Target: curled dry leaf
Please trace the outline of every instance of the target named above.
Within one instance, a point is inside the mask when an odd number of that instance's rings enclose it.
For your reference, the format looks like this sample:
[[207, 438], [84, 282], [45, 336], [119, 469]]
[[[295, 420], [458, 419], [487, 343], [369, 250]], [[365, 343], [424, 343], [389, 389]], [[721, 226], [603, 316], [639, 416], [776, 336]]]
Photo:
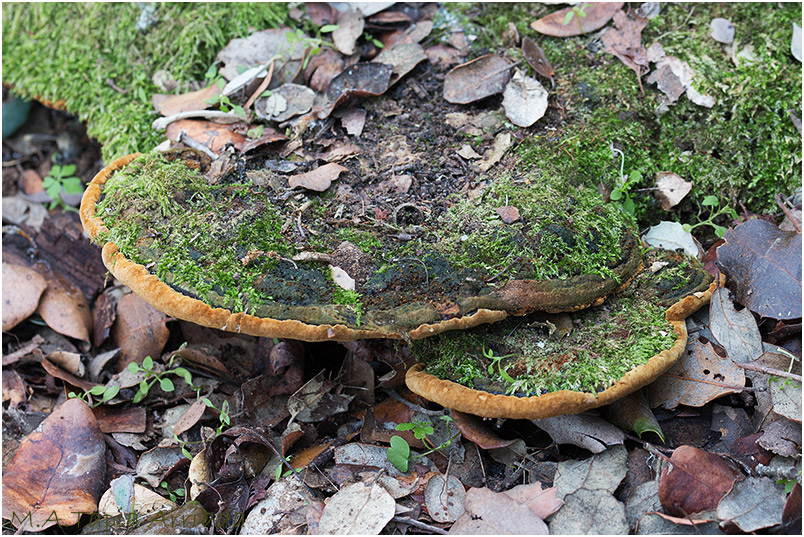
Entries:
[[89, 342], [89, 335], [92, 330], [92, 316], [84, 293], [70, 283], [65, 280], [52, 277], [48, 281], [48, 285], [39, 302], [38, 311], [44, 321], [55, 331], [66, 336]]
[[541, 76], [552, 79], [555, 73], [553, 68], [546, 56], [544, 51], [534, 40], [529, 37], [524, 37], [522, 44], [522, 51], [529, 65]]
[[583, 3], [583, 10], [586, 16], [578, 18], [576, 13], [568, 23], [564, 24], [566, 15], [572, 11], [574, 7], [568, 7], [554, 12], [530, 24], [531, 28], [539, 33], [556, 37], [570, 37], [592, 32], [601, 28], [608, 23], [617, 11], [623, 6], [624, 2], [611, 2], [607, 3]]
[[500, 56], [489, 54], [458, 66], [449, 71], [445, 78], [443, 90], [443, 97], [448, 102], [456, 104], [467, 104], [503, 92], [511, 77], [510, 69], [513, 65]]
[[641, 41], [642, 30], [647, 26], [648, 20], [638, 17], [630, 17], [623, 11], [617, 11], [614, 15], [614, 22], [617, 29], [609, 29], [601, 38], [604, 51], [614, 55], [621, 60], [624, 64], [635, 72], [641, 92], [644, 94], [641, 77], [650, 69], [646, 50]]
[[388, 89], [393, 71], [393, 67], [385, 64], [369, 62], [365, 63], [358, 63], [348, 67], [332, 79], [322, 99], [317, 99], [313, 110], [321, 120], [328, 117], [337, 106], [344, 104], [355, 98], [381, 95]]
[[663, 210], [669, 210], [676, 205], [691, 191], [692, 183], [685, 180], [675, 173], [666, 171], [662, 171], [657, 173], [655, 177], [656, 186], [657, 186], [656, 196], [661, 202], [661, 206]]
[[473, 415], [452, 410], [451, 413], [456, 425], [463, 436], [468, 440], [473, 442], [483, 449], [494, 449], [508, 446], [515, 442], [515, 440], [506, 440], [501, 438], [483, 424], [481, 418]]
[[116, 286], [104, 290], [95, 300], [93, 311], [93, 345], [99, 348], [109, 335], [111, 327], [116, 317], [117, 303], [124, 293], [120, 286]]
[[522, 127], [529, 127], [545, 115], [548, 105], [548, 93], [538, 80], [523, 75], [519, 70], [506, 86], [503, 95], [503, 107], [509, 120], [516, 125]]
[[333, 42], [338, 51], [347, 56], [350, 56], [355, 53], [357, 41], [362, 34], [365, 25], [364, 16], [358, 11], [352, 9], [341, 15], [338, 20], [337, 28], [332, 33]]
[[715, 509], [723, 496], [730, 490], [736, 480], [741, 476], [740, 472], [725, 460], [716, 454], [707, 452], [691, 446], [684, 445], [675, 450], [671, 458], [672, 469], [665, 468], [661, 473], [659, 485], [659, 498], [666, 511], [670, 514], [682, 517], [692, 514]]
[[7, 369], [2, 369], [2, 402], [10, 401], [10, 407], [17, 407], [26, 401], [27, 397], [27, 392], [25, 384], [21, 377], [15, 370]]
[[731, 289], [740, 303], [761, 316], [782, 320], [800, 318], [802, 314], [802, 263], [802, 237], [800, 233], [782, 231], [766, 220], [754, 219], [743, 223], [728, 231], [724, 237], [726, 243], [718, 248], [718, 263], [726, 275]]
[[291, 176], [288, 179], [288, 183], [291, 188], [301, 187], [311, 191], [322, 192], [328, 189], [333, 181], [337, 179], [340, 173], [349, 171], [345, 167], [335, 163], [329, 163], [308, 172]]
[[169, 335], [169, 330], [166, 325], [167, 317], [134, 293], [129, 293], [121, 298], [118, 304], [116, 319], [112, 327], [112, 336], [120, 350], [120, 357], [118, 363], [119, 370], [123, 370], [130, 362], [135, 361], [139, 363], [147, 356], [154, 358], [160, 357], [162, 350], [167, 342]]
[[220, 153], [224, 146], [229, 143], [233, 144], [236, 149], [241, 150], [245, 140], [244, 136], [234, 131], [235, 125], [224, 125], [210, 121], [190, 119], [181, 119], [168, 124], [166, 131], [166, 136], [174, 142], [178, 141], [182, 131], [185, 131], [188, 136], [197, 142], [205, 146], [215, 153]]
[[424, 49], [416, 42], [411, 44], [397, 44], [384, 49], [373, 61], [377, 63], [384, 64], [392, 66], [393, 71], [391, 76], [390, 85], [395, 84], [421, 62], [427, 59]]
[[327, 501], [319, 522], [319, 531], [323, 534], [353, 534], [378, 535], [395, 514], [396, 503], [391, 495], [378, 483], [355, 482], [344, 486]]
[[152, 102], [159, 113], [163, 116], [170, 116], [178, 113], [196, 110], [203, 110], [208, 108], [212, 105], [206, 101], [220, 94], [221, 90], [215, 83], [204, 89], [178, 95], [167, 95], [155, 94], [152, 98]]
[[546, 431], [555, 442], [577, 445], [594, 453], [604, 452], [608, 446], [613, 446], [624, 443], [624, 435], [622, 431], [599, 417], [583, 414], [571, 414], [536, 420], [532, 420], [535, 425]]
[[41, 296], [47, 287], [47, 283], [43, 277], [35, 271], [24, 266], [2, 263], [2, 294], [3, 298], [2, 317], [2, 328], [3, 332], [11, 329], [36, 311]]
[[105, 443], [91, 410], [84, 402], [78, 399], [68, 399], [43, 421], [39, 428], [23, 440], [3, 476], [2, 485], [2, 502], [3, 518], [10, 520], [14, 526], [23, 531], [42, 531], [54, 525], [69, 526], [76, 524], [83, 513], [95, 513], [103, 489], [106, 464], [105, 455]]

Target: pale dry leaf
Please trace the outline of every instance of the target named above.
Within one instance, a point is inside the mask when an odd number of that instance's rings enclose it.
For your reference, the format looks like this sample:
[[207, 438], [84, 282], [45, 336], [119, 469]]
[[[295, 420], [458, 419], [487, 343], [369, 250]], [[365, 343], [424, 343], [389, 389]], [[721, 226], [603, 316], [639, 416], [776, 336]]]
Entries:
[[744, 532], [750, 533], [781, 524], [782, 520], [782, 512], [785, 506], [786, 495], [783, 484], [777, 483], [766, 477], [748, 477], [747, 479], [737, 482], [729, 493], [724, 496], [717, 507], [717, 514], [720, 519], [732, 522]]
[[800, 63], [802, 60], [802, 29], [799, 25], [794, 22], [793, 27], [791, 45], [791, 53]]
[[267, 63], [273, 58], [280, 55], [291, 60], [300, 60], [304, 54], [305, 46], [305, 40], [310, 38], [302, 33], [301, 39], [296, 40], [291, 48], [287, 35], [292, 29], [285, 27], [279, 28], [257, 31], [245, 38], [234, 38], [216, 55], [216, 60], [224, 64], [219, 70], [220, 75], [226, 79], [231, 80], [238, 76], [238, 67], [250, 68]]
[[801, 450], [802, 429], [801, 424], [785, 419], [777, 419], [771, 423], [763, 426], [763, 433], [758, 442], [759, 445], [766, 449], [784, 457], [793, 457], [800, 456]]
[[397, 82], [421, 62], [428, 59], [422, 46], [416, 43], [405, 44], [399, 43], [385, 49], [372, 61], [389, 65], [393, 67], [391, 82], [391, 86]]
[[356, 45], [358, 38], [362, 35], [365, 24], [363, 15], [358, 10], [350, 10], [340, 16], [337, 27], [332, 33], [332, 38], [336, 49], [346, 56], [350, 56], [355, 53]]
[[712, 295], [710, 306], [710, 329], [720, 346], [724, 348], [731, 359], [736, 362], [748, 363], [753, 361], [763, 354], [763, 349], [761, 337], [755, 318], [749, 309], [736, 310], [727, 290], [719, 287]]
[[[243, 524], [241, 535], [268, 535], [278, 533], [278, 526], [289, 513], [304, 507], [308, 502], [307, 493], [304, 489], [304, 485], [292, 476], [273, 483], [266, 492], [266, 496], [250, 510]], [[318, 532], [324, 533], [322, 529]]]
[[465, 492], [463, 484], [454, 476], [438, 474], [433, 476], [429, 479], [424, 493], [425, 503], [429, 514], [435, 521], [443, 523], [454, 522], [465, 512], [464, 506]]
[[788, 379], [783, 379], [771, 377], [770, 382], [770, 391], [773, 402], [773, 408], [774, 412], [791, 420], [801, 423], [802, 413], [802, 387], [801, 383]]
[[466, 512], [460, 516], [450, 529], [448, 534], [481, 535], [516, 535], [520, 534], [545, 535], [549, 533], [547, 526], [528, 506], [513, 499], [504, 493], [496, 493], [486, 488], [471, 488], [466, 494], [464, 505]]
[[699, 253], [699, 248], [690, 233], [684, 230], [682, 224], [676, 222], [662, 221], [657, 226], [652, 226], [649, 230], [643, 237], [643, 241], [649, 245], [673, 251], [681, 249], [690, 256], [697, 257]]
[[624, 433], [618, 428], [599, 417], [583, 414], [572, 414], [540, 419], [531, 421], [536, 425], [548, 433], [555, 443], [572, 444], [589, 450], [594, 453], [600, 453], [605, 451], [607, 447], [624, 443]]
[[616, 445], [585, 460], [571, 460], [559, 462], [554, 479], [556, 490], [556, 497], [562, 501], [568, 495], [582, 488], [593, 490], [602, 490], [613, 493], [625, 477], [627, 469], [626, 465], [627, 453], [624, 445]]
[[483, 157], [477, 153], [469, 144], [463, 144], [461, 148], [457, 152], [458, 155], [467, 160], [474, 159], [479, 159]]
[[37, 272], [24, 266], [2, 263], [2, 293], [3, 297], [2, 318], [2, 328], [3, 332], [10, 330], [36, 311], [41, 296], [47, 287], [47, 281]]
[[65, 283], [54, 280], [50, 280], [46, 289], [40, 299], [37, 311], [45, 322], [55, 331], [63, 335], [89, 342], [89, 338], [92, 331], [92, 315], [85, 296], [80, 290], [74, 287], [70, 289], [66, 288]]
[[483, 172], [487, 171], [498, 162], [501, 160], [507, 150], [511, 148], [513, 144], [511, 132], [506, 132], [504, 133], [500, 133], [495, 137], [494, 146], [484, 153], [484, 161], [479, 164], [479, 169]]
[[614, 497], [612, 493], [604, 490], [591, 490], [582, 488], [564, 498], [565, 505], [554, 515], [549, 525], [551, 534], [588, 535], [603, 534], [614, 535], [630, 533], [625, 514], [625, 506]]
[[324, 534], [351, 534], [378, 535], [393, 517], [395, 513], [396, 503], [391, 495], [378, 483], [355, 482], [344, 486], [327, 501], [319, 522], [319, 533]]
[[[133, 484], [133, 496], [131, 506], [131, 511], [140, 515], [144, 515], [154, 513], [160, 511], [169, 511], [177, 508], [177, 504], [163, 497], [159, 494], [150, 489], [138, 484]], [[98, 512], [103, 515], [113, 517], [121, 514], [121, 510], [115, 499], [114, 488], [114, 484], [110, 482], [110, 488], [104, 493], [99, 502]]]
[[299, 187], [318, 192], [322, 192], [328, 189], [333, 181], [337, 179], [340, 174], [349, 170], [345, 167], [335, 163], [329, 163], [321, 166], [312, 171], [288, 177], [288, 183], [291, 188]]
[[529, 509], [541, 519], [545, 519], [559, 510], [564, 503], [556, 497], [557, 491], [556, 487], [543, 488], [541, 483], [537, 481], [533, 483], [517, 485], [504, 493], [516, 501], [528, 506]]
[[529, 127], [544, 116], [548, 106], [548, 93], [538, 80], [523, 75], [520, 70], [516, 72], [505, 88], [503, 95], [503, 107], [509, 120], [516, 125], [522, 127]]
[[206, 460], [206, 448], [195, 455], [191, 461], [188, 471], [188, 480], [190, 484], [189, 496], [191, 500], [195, 500], [201, 492], [208, 488], [208, 485], [214, 478], [212, 470]]
[[678, 204], [691, 190], [692, 184], [673, 172], [663, 171], [657, 173], [655, 177], [657, 198], [661, 201], [661, 206], [663, 210], [667, 211]]
[[710, 23], [710, 35], [714, 40], [724, 44], [730, 44], [734, 41], [735, 31], [734, 25], [729, 20], [722, 18], [714, 18]]

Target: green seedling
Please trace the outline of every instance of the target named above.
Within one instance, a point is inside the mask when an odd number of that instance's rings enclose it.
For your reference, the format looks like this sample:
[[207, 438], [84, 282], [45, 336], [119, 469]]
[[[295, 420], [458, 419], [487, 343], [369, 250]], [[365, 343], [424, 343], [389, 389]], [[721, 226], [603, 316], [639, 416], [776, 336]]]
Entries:
[[501, 360], [513, 356], [513, 355], [494, 356], [492, 348], [487, 350], [483, 346], [483, 356], [492, 361], [487, 368], [489, 375], [494, 375], [494, 367], [496, 364], [499, 375], [502, 379], [508, 383], [514, 384], [515, 379], [508, 374], [501, 365]]
[[[702, 206], [709, 207], [709, 216], [706, 220], [702, 220], [697, 223], [692, 225], [688, 224], [681, 225], [685, 231], [690, 232], [698, 227], [709, 226], [713, 228], [715, 235], [719, 238], [723, 237], [727, 230], [727, 228], [714, 223], [714, 219], [722, 215], [729, 215], [734, 220], [738, 219], [738, 215], [736, 211], [727, 205], [721, 206], [720, 201], [716, 196], [710, 195], [705, 197], [702, 202]], [[701, 219], [701, 211], [699, 208], [698, 218]]]
[[376, 38], [367, 32], [363, 34], [363, 38], [368, 42], [369, 42], [376, 47], [380, 49], [384, 48], [384, 44]]
[[264, 125], [259, 125], [259, 126], [249, 129], [247, 133], [247, 138], [252, 139], [257, 139], [261, 137], [264, 131]]
[[[411, 461], [424, 457], [430, 454], [444, 449], [448, 447], [457, 439], [460, 434], [458, 430], [445, 441], [437, 446], [428, 441], [427, 435], [434, 433], [434, 428], [426, 423], [415, 421], [413, 422], [397, 424], [396, 430], [403, 431], [412, 430], [415, 438], [422, 440], [425, 444], [430, 446], [430, 449], [420, 454], [411, 456], [410, 446], [406, 440], [400, 436], [392, 436], [390, 440], [390, 446], [386, 451], [388, 460], [401, 472], [407, 472]], [[440, 419], [446, 422], [451, 427], [455, 420], [448, 416], [441, 416]]]
[[169, 498], [173, 503], [177, 502], [178, 498], [185, 498], [185, 488], [179, 488], [171, 490], [167, 482], [163, 480], [160, 484], [160, 488], [164, 489], [168, 494]]
[[[165, 392], [171, 392], [176, 389], [172, 381], [167, 375], [175, 375], [181, 377], [192, 387], [192, 374], [186, 369], [182, 367], [177, 367], [161, 372], [155, 370], [153, 360], [150, 356], [146, 356], [141, 365], [134, 362], [128, 363], [127, 370], [133, 374], [143, 372], [147, 375], [139, 384], [138, 389], [132, 401], [135, 404], [141, 402], [148, 394], [152, 386], [159, 381], [160, 388]], [[173, 363], [174, 357], [171, 357], [168, 365], [169, 369]]]
[[632, 187], [642, 182], [643, 178], [642, 173], [634, 169], [627, 177], [624, 173], [624, 167], [625, 157], [622, 151], [612, 146], [611, 149], [614, 153], [619, 153], [621, 157], [621, 162], [619, 179], [618, 184], [612, 191], [610, 195], [610, 201], [621, 201], [621, 207], [624, 212], [632, 216], [635, 214], [635, 204], [630, 192]]
[[[94, 408], [111, 400], [120, 392], [120, 386], [114, 385], [110, 386], [98, 385], [83, 393], [71, 392], [68, 393], [68, 398], [77, 398], [82, 400]], [[93, 396], [101, 398], [93, 402]]]
[[[280, 463], [277, 467], [274, 476], [276, 481], [283, 477], [287, 477], [293, 473], [289, 468], [283, 472], [283, 468], [285, 468], [285, 463]], [[290, 462], [291, 458], [290, 456], [286, 456], [284, 460], [288, 463]], [[300, 470], [297, 467], [296, 471]]]
[[580, 32], [585, 33], [581, 25], [581, 19], [586, 17], [587, 15], [584, 11], [589, 4], [584, 3], [577, 5], [573, 6], [569, 12], [565, 15], [563, 23], [564, 26], [567, 26], [571, 21], [574, 16], [577, 17], [578, 24]]
[[228, 400], [224, 400], [220, 409], [216, 407], [206, 396], [203, 400], [204, 404], [208, 407], [217, 410], [219, 414], [219, 425], [216, 430], [216, 434], [220, 435], [225, 427], [230, 426], [231, 420], [229, 413], [229, 405]]
[[302, 70], [306, 69], [312, 56], [319, 53], [323, 45], [333, 46], [333, 44], [324, 40], [321, 35], [326, 33], [330, 33], [337, 29], [338, 25], [329, 24], [322, 26], [316, 30], [316, 36], [312, 37], [306, 36], [301, 29], [298, 28], [294, 31], [285, 32], [288, 43], [292, 50], [296, 43], [304, 43], [305, 49], [304, 60], [302, 66]]
[[56, 164], [56, 155], [54, 154], [52, 158], [53, 162], [50, 172], [43, 180], [43, 187], [45, 191], [52, 200], [49, 205], [49, 209], [60, 207], [64, 210], [71, 210], [75, 211], [75, 209], [65, 203], [62, 197], [62, 190], [69, 194], [79, 194], [83, 192], [83, 185], [80, 178], [73, 176], [76, 170], [76, 165], [70, 164], [63, 166]]

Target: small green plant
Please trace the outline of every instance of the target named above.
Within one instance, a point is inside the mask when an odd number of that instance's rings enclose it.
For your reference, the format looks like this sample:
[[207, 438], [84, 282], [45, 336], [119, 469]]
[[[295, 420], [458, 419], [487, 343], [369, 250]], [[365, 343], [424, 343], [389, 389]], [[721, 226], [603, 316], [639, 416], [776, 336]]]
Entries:
[[210, 399], [204, 397], [203, 400], [204, 404], [208, 407], [217, 410], [219, 413], [219, 425], [216, 430], [216, 434], [220, 435], [224, 428], [225, 427], [229, 426], [231, 422], [231, 418], [229, 414], [229, 405], [228, 400], [224, 400], [222, 404], [220, 409], [213, 404]]
[[574, 15], [577, 17], [578, 24], [580, 32], [585, 33], [581, 25], [581, 19], [586, 17], [587, 15], [584, 11], [589, 4], [584, 3], [573, 6], [570, 11], [566, 13], [564, 18], [563, 25], [567, 26], [571, 21]]
[[624, 212], [632, 216], [635, 214], [635, 204], [630, 192], [631, 188], [635, 185], [639, 184], [643, 179], [642, 173], [634, 169], [627, 177], [624, 173], [624, 167], [625, 157], [622, 151], [612, 146], [611, 148], [612, 152], [620, 154], [621, 158], [620, 174], [618, 184], [611, 192], [610, 197], [610, 201], [621, 201], [621, 207]]
[[[712, 227], [716, 236], [722, 238], [728, 229], [713, 222], [713, 220], [721, 215], [729, 215], [732, 219], [736, 220], [738, 216], [737, 212], [732, 208], [727, 205], [721, 206], [720, 201], [717, 196], [709, 195], [704, 198], [701, 205], [709, 207], [709, 215], [706, 220], [702, 220], [697, 223], [692, 225], [688, 224], [681, 225], [685, 231], [690, 232], [696, 228], [708, 225]], [[701, 211], [699, 208], [698, 218], [701, 219]]]
[[363, 37], [366, 41], [371, 43], [372, 44], [376, 47], [380, 49], [384, 48], [384, 44], [376, 38], [370, 34], [366, 32], [363, 35]]
[[[235, 114], [246, 117], [245, 111], [242, 106], [233, 104], [227, 95], [220, 94], [205, 99], [204, 102], [211, 105], [219, 105], [219, 109], [223, 112], [233, 111]], [[226, 84], [225, 79], [218, 74], [217, 67], [214, 63], [207, 71], [204, 78], [213, 83], [222, 91]]]
[[[112, 386], [98, 385], [83, 393], [79, 393], [71, 391], [68, 394], [68, 398], [77, 398], [82, 400], [94, 408], [111, 400], [120, 392], [120, 386], [114, 385]], [[92, 396], [99, 397], [101, 398], [93, 402]]]
[[261, 137], [264, 131], [264, 125], [259, 125], [259, 126], [249, 129], [247, 133], [247, 138], [252, 139], [257, 139]]
[[[283, 472], [283, 468], [285, 468], [285, 463], [280, 463], [277, 467], [274, 476], [276, 481], [283, 477], [287, 477], [293, 473], [292, 471], [288, 469]], [[292, 457], [288, 456], [284, 460], [289, 463]]]
[[[141, 365], [134, 362], [128, 363], [127, 370], [133, 374], [143, 372], [147, 375], [139, 384], [138, 389], [132, 401], [135, 404], [141, 402], [148, 394], [152, 386], [158, 381], [161, 389], [165, 392], [171, 392], [176, 389], [171, 379], [166, 376], [170, 374], [184, 378], [187, 383], [192, 387], [192, 374], [186, 369], [182, 367], [177, 367], [160, 372], [155, 370], [153, 360], [150, 356], [146, 356]], [[172, 367], [175, 354], [169, 359], [168, 368]]]
[[286, 37], [291, 49], [299, 42], [303, 43], [306, 49], [302, 66], [302, 70], [306, 69], [312, 56], [319, 53], [323, 45], [331, 46], [331, 43], [324, 41], [321, 35], [326, 33], [330, 33], [337, 29], [339, 25], [328, 24], [322, 26], [316, 30], [316, 37], [307, 37], [299, 27], [293, 31], [286, 32]]
[[178, 498], [185, 498], [185, 488], [179, 488], [171, 490], [167, 482], [163, 480], [160, 484], [160, 488], [164, 489], [168, 494], [169, 498], [173, 503], [177, 502]]
[[[431, 448], [426, 451], [418, 455], [411, 456], [410, 446], [406, 440], [400, 436], [392, 436], [390, 440], [390, 446], [386, 451], [387, 458], [400, 472], [407, 472], [409, 467], [409, 463], [414, 460], [449, 447], [461, 433], [456, 430], [448, 439], [437, 446], [428, 441], [427, 436], [434, 433], [434, 428], [426, 422], [414, 421], [412, 422], [397, 424], [395, 429], [399, 431], [405, 431], [412, 430], [415, 438], [421, 440]], [[453, 426], [454, 420], [449, 416], [441, 416], [440, 419], [448, 423], [448, 427]]]
[[60, 206], [65, 210], [71, 210], [75, 211], [75, 209], [65, 203], [62, 197], [62, 190], [69, 194], [79, 194], [83, 192], [83, 185], [80, 178], [73, 176], [76, 170], [76, 165], [70, 164], [63, 166], [56, 164], [56, 153], [52, 157], [53, 164], [49, 173], [43, 180], [43, 187], [45, 191], [52, 200], [49, 205], [49, 209], [53, 209]]
[[513, 384], [516, 380], [509, 375], [501, 365], [501, 360], [513, 356], [513, 355], [494, 356], [492, 349], [486, 350], [484, 346], [482, 351], [484, 356], [491, 361], [487, 369], [490, 375], [494, 375], [494, 367], [496, 364], [499, 376], [508, 383]]

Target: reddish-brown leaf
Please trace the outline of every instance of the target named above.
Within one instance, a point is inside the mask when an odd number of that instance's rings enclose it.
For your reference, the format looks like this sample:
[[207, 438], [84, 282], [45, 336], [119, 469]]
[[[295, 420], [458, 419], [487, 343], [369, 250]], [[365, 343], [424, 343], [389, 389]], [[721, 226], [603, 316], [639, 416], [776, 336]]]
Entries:
[[314, 105], [314, 110], [320, 119], [328, 117], [335, 108], [355, 98], [381, 95], [388, 89], [393, 71], [391, 66], [383, 64], [370, 63], [358, 63], [348, 67], [332, 79], [325, 94], [323, 102]]
[[3, 518], [9, 519], [18, 530], [41, 531], [54, 525], [69, 526], [77, 523], [82, 513], [95, 513], [104, 486], [105, 460], [105, 445], [102, 434], [90, 409], [82, 400], [68, 399], [41, 423], [39, 428], [24, 439], [3, 476], [2, 487]]
[[500, 56], [489, 54], [455, 67], [447, 73], [444, 81], [443, 94], [445, 100], [451, 103], [460, 104], [465, 104], [479, 100], [489, 96], [501, 93], [510, 79], [512, 64]]
[[196, 399], [180, 418], [174, 423], [173, 431], [175, 435], [180, 435], [194, 426], [202, 417], [207, 407], [203, 399]]
[[802, 263], [802, 239], [799, 233], [781, 231], [771, 223], [760, 219], [753, 219], [739, 225], [726, 233], [724, 244], [718, 248], [718, 263], [726, 275], [729, 288], [740, 303], [759, 315], [782, 320], [802, 317]]
[[16, 371], [8, 369], [2, 369], [2, 402], [10, 401], [10, 406], [17, 407], [26, 401], [27, 397], [27, 393], [25, 383]]
[[348, 168], [335, 163], [329, 163], [308, 172], [291, 176], [288, 179], [288, 183], [291, 188], [301, 187], [311, 191], [322, 192], [328, 189], [332, 182], [337, 179], [341, 172], [348, 172]]
[[782, 515], [782, 521], [784, 526], [790, 526], [797, 523], [800, 533], [802, 513], [802, 499], [801, 484], [796, 483], [787, 499]]
[[618, 57], [624, 64], [635, 72], [641, 91], [642, 87], [641, 77], [649, 70], [649, 66], [646, 49], [641, 42], [641, 32], [647, 26], [648, 20], [638, 17], [630, 17], [623, 11], [616, 11], [614, 15], [615, 29], [609, 29], [601, 38], [603, 50]]
[[541, 76], [552, 79], [555, 73], [553, 68], [546, 56], [544, 51], [534, 40], [529, 37], [524, 37], [522, 44], [522, 51], [529, 65]]
[[38, 311], [42, 318], [54, 331], [67, 336], [89, 342], [89, 335], [92, 329], [92, 318], [89, 306], [83, 292], [68, 281], [54, 276], [47, 281], [48, 285], [39, 302]]
[[204, 101], [220, 94], [221, 90], [215, 83], [207, 88], [179, 95], [167, 95], [155, 94], [152, 98], [152, 102], [159, 113], [164, 116], [170, 116], [181, 112], [198, 110], [202, 110], [210, 107], [212, 105]]
[[615, 2], [611, 3], [584, 3], [583, 11], [587, 16], [578, 18], [576, 13], [566, 25], [564, 23], [566, 14], [573, 11], [573, 7], [564, 8], [531, 23], [531, 28], [539, 33], [556, 37], [571, 37], [598, 30], [604, 26], [624, 4], [623, 2]]
[[41, 296], [47, 287], [47, 283], [43, 277], [35, 271], [24, 266], [2, 263], [2, 293], [3, 297], [2, 318], [2, 328], [4, 332], [9, 330], [28, 317], [36, 310]]
[[182, 130], [183, 130], [194, 140], [206, 146], [215, 153], [219, 153], [226, 143], [232, 143], [236, 149], [241, 150], [245, 140], [244, 136], [234, 131], [238, 124], [225, 125], [204, 120], [186, 119], [182, 119], [171, 123], [167, 126], [166, 133], [167, 137], [174, 142], [178, 140]]
[[733, 484], [741, 475], [739, 471], [718, 455], [685, 445], [676, 449], [671, 458], [672, 468], [663, 470], [659, 481], [659, 498], [667, 513], [678, 516], [682, 516], [715, 509], [721, 499], [731, 488]]
[[144, 407], [133, 407], [125, 408], [119, 405], [112, 406], [108, 405], [101, 405], [93, 409], [93, 413], [97, 421], [101, 431], [106, 434], [115, 433], [145, 433], [147, 424], [146, 413]]
[[46, 372], [55, 378], [63, 381], [68, 384], [76, 387], [82, 390], [87, 391], [91, 390], [96, 384], [80, 378], [62, 369], [46, 358], [44, 358], [41, 363]]
[[508, 446], [515, 442], [515, 440], [506, 440], [501, 438], [483, 424], [482, 420], [476, 416], [452, 410], [451, 415], [462, 435], [468, 440], [473, 442], [483, 449], [494, 449]]
[[100, 347], [109, 335], [111, 327], [116, 317], [117, 303], [124, 293], [121, 288], [116, 286], [107, 289], [99, 295], [95, 302], [93, 312], [93, 343], [95, 347]]
[[124, 369], [129, 362], [135, 361], [139, 363], [147, 356], [158, 359], [169, 337], [169, 331], [166, 325], [167, 317], [134, 293], [130, 293], [122, 297], [118, 304], [116, 320], [112, 327], [112, 337], [121, 351], [118, 365], [120, 370]]

